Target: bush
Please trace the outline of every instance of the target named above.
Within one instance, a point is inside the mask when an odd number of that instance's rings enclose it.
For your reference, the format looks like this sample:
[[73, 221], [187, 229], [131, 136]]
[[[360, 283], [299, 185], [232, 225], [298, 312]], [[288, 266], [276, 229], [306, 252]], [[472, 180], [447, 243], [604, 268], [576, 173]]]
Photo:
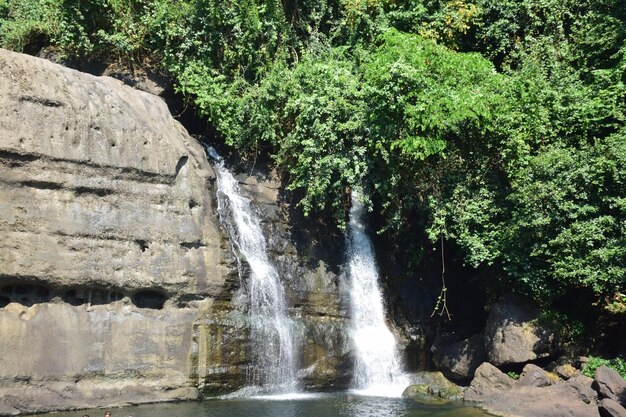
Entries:
[[583, 366], [582, 371], [583, 374], [589, 377], [594, 377], [595, 373], [598, 368], [602, 366], [606, 366], [613, 369], [626, 379], [626, 360], [622, 358], [607, 359], [599, 357], [591, 356], [590, 355], [588, 363]]
[[63, 13], [63, 0], [0, 0], [0, 45], [5, 48], [22, 51], [31, 44], [40, 42], [48, 44], [61, 33], [61, 25]]

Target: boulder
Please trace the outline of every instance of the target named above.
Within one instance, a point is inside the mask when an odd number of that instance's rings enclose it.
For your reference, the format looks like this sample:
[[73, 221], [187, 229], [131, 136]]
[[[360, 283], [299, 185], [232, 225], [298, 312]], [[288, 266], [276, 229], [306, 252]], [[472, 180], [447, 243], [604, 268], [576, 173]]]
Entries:
[[494, 366], [487, 362], [485, 362], [477, 368], [474, 378], [465, 394], [464, 399], [471, 402], [479, 402], [494, 395], [500, 394], [511, 389], [516, 385], [516, 381], [514, 380]]
[[428, 405], [443, 405], [448, 404], [451, 400], [442, 398], [434, 394], [431, 388], [426, 384], [414, 384], [406, 388], [402, 394], [402, 397], [413, 400], [421, 404]]
[[493, 396], [481, 402], [480, 407], [493, 414], [504, 416], [529, 417], [599, 417], [598, 407], [595, 402], [587, 403], [580, 398], [577, 389], [565, 382], [547, 387], [521, 387]]
[[486, 357], [484, 348], [483, 335], [478, 334], [461, 341], [446, 345], [433, 346], [434, 355], [433, 360], [438, 369], [447, 377], [454, 380], [466, 380], [472, 377], [479, 365], [485, 361]]
[[564, 364], [556, 367], [554, 371], [558, 376], [566, 380], [580, 374], [580, 370], [579, 372], [575, 367], [570, 364]]
[[[548, 386], [534, 386], [524, 385], [529, 383], [544, 382], [543, 376], [535, 366], [526, 366], [524, 373], [529, 380], [516, 382], [506, 380], [507, 376], [500, 372], [492, 366], [484, 364], [476, 371], [476, 376], [465, 396], [466, 401], [471, 401], [490, 413], [502, 416], [521, 417], [592, 417], [599, 416], [596, 399], [596, 393], [591, 387], [592, 379], [581, 375], [574, 377], [567, 381], [557, 381]], [[537, 374], [538, 378], [531, 378], [532, 373]]]
[[597, 393], [592, 387], [594, 380], [591, 378], [581, 374], [582, 375], [577, 375], [567, 380], [567, 386], [572, 387], [575, 391], [581, 400], [588, 404], [595, 403], [597, 400]]
[[541, 368], [533, 364], [527, 364], [523, 369], [517, 384], [519, 386], [526, 386], [543, 387], [551, 385], [558, 380], [558, 376], [551, 374], [547, 372]]
[[626, 380], [618, 373], [614, 370], [606, 366], [600, 366], [595, 373], [595, 379], [593, 387], [599, 394], [601, 398], [608, 398], [617, 401], [623, 405], [626, 404]]
[[609, 398], [605, 398], [600, 401], [599, 406], [600, 417], [626, 417], [626, 410], [621, 404], [616, 401]]
[[509, 295], [504, 297], [493, 306], [488, 316], [484, 334], [485, 349], [489, 362], [495, 365], [518, 364], [557, 354], [559, 349], [557, 332], [541, 324], [537, 319], [539, 315], [539, 308], [518, 296]]
[[428, 387], [427, 392], [429, 394], [441, 398], [449, 400], [455, 400], [463, 398], [463, 391], [457, 385], [450, 381], [440, 372], [418, 372], [411, 377], [414, 383], [404, 391], [408, 393], [422, 391], [424, 387]]

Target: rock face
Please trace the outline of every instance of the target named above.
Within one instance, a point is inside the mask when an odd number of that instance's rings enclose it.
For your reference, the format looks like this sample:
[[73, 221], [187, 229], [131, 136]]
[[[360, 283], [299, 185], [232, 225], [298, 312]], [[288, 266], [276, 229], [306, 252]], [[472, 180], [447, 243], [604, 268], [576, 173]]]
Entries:
[[323, 390], [347, 388], [352, 378], [352, 359], [348, 338], [348, 296], [340, 266], [344, 261], [343, 237], [335, 229], [327, 230], [313, 219], [304, 219], [292, 210], [294, 206], [288, 194], [283, 191], [275, 173], [265, 168], [263, 162], [257, 160], [251, 168], [247, 165], [239, 167], [242, 173], [235, 175], [243, 192], [250, 197], [262, 220], [261, 226], [267, 239], [268, 253], [282, 280], [286, 293], [287, 303], [290, 307], [289, 316], [295, 319], [296, 346], [301, 346], [298, 360], [301, 369], [298, 376], [308, 389]]
[[[169, 114], [167, 107], [156, 97], [127, 88], [114, 79], [92, 77], [23, 55], [2, 51], [0, 95], [1, 211], [3, 297], [30, 304], [58, 296], [94, 304], [106, 304], [112, 299], [129, 296], [136, 305], [152, 298], [170, 304], [180, 304], [193, 297], [216, 296], [221, 292], [229, 269], [221, 245], [222, 237], [214, 216], [207, 181], [213, 175], [200, 147]], [[142, 291], [154, 291], [142, 297], [136, 295]]]
[[[234, 390], [244, 385], [250, 352], [244, 302], [236, 301], [242, 286], [228, 239], [219, 222], [214, 205], [214, 175], [200, 145], [171, 116], [163, 100], [131, 88], [112, 78], [90, 76], [32, 57], [0, 49], [0, 415], [80, 407], [111, 406], [152, 401], [194, 399], [208, 392]], [[340, 334], [346, 322], [336, 271], [331, 272], [323, 253], [310, 255], [311, 245], [287, 246], [280, 236], [290, 237], [292, 226], [276, 191], [260, 179], [249, 195], [273, 215], [266, 225], [283, 230], [272, 245], [274, 255], [290, 273], [285, 279], [297, 278], [291, 285], [290, 305], [301, 321], [303, 378], [309, 386], [335, 386], [348, 378], [347, 344]]]
[[0, 228], [0, 396], [2, 405], [20, 411], [42, 411], [71, 406], [92, 406], [133, 401], [140, 402], [179, 398], [197, 398], [200, 392], [189, 380], [189, 357], [192, 350], [192, 325], [201, 308], [207, 308], [224, 292], [233, 271], [228, 252], [223, 250], [223, 236], [215, 220], [207, 182], [213, 174], [199, 146], [169, 114], [167, 107], [156, 97], [129, 89], [113, 79], [87, 76], [32, 57], [0, 51]]
[[541, 358], [555, 355], [558, 351], [558, 336], [556, 332], [538, 322], [539, 311], [537, 307], [516, 296], [506, 296], [493, 306], [488, 317], [485, 330], [485, 345], [488, 361], [496, 366], [510, 364], [519, 364]]

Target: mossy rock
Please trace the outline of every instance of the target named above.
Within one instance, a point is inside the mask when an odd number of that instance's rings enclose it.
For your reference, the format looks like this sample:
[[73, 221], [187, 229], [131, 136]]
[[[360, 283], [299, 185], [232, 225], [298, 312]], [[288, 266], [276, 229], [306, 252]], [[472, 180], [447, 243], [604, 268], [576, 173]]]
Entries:
[[444, 405], [449, 403], [451, 401], [449, 399], [445, 399], [438, 396], [432, 394], [432, 389], [426, 384], [416, 384], [410, 386], [406, 388], [402, 395], [403, 399], [404, 398], [410, 399], [424, 405]]
[[[412, 387], [426, 387], [429, 389], [425, 392], [433, 396], [448, 400], [455, 400], [462, 399], [463, 395], [462, 389], [448, 379], [440, 372], [417, 372], [412, 379], [416, 384], [409, 386]], [[423, 390], [425, 388], [419, 388]]]

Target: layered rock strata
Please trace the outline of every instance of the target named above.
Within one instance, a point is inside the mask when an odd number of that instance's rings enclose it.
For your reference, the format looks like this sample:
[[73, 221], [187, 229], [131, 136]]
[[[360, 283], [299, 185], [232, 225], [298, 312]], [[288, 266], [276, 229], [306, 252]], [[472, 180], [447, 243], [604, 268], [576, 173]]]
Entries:
[[[228, 239], [218, 221], [214, 201], [214, 175], [200, 145], [173, 119], [161, 98], [129, 88], [113, 78], [89, 76], [40, 59], [0, 50], [0, 415], [82, 407], [112, 406], [132, 403], [200, 398], [206, 392], [235, 390], [245, 384], [250, 348], [244, 302], [236, 301], [242, 286]], [[292, 310], [302, 318], [302, 376], [309, 386], [334, 385], [346, 362], [346, 345], [339, 330], [345, 321], [342, 313], [337, 276], [326, 268], [322, 258], [308, 258], [302, 248], [291, 247], [276, 253], [290, 271], [285, 278], [298, 277], [293, 283]], [[288, 239], [292, 227], [276, 195], [267, 202], [267, 186], [261, 181], [248, 193], [275, 214], [269, 224], [279, 224]]]

